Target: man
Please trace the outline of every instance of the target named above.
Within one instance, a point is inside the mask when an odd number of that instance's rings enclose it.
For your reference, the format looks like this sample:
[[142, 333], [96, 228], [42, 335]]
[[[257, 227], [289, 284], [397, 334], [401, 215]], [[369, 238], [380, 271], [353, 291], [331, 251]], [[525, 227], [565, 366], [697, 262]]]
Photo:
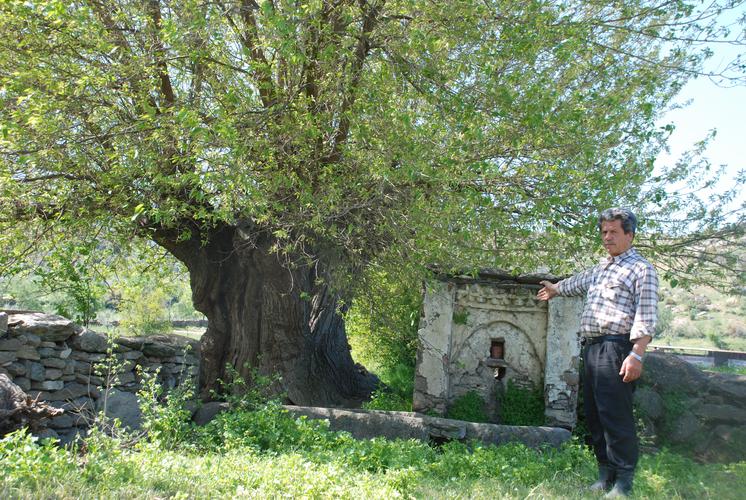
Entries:
[[632, 246], [637, 222], [633, 213], [627, 209], [613, 208], [602, 212], [599, 217], [599, 228], [603, 244], [609, 256], [597, 266], [555, 284], [544, 280], [537, 296], [540, 300], [548, 300], [556, 296], [588, 295], [581, 319], [581, 343], [583, 347], [584, 402], [586, 418], [599, 468], [599, 479], [590, 487], [594, 490], [610, 490], [606, 497], [628, 496], [632, 489], [634, 472], [638, 458], [638, 445], [633, 415], [632, 398], [636, 381], [642, 373], [644, 352], [654, 333], [657, 314], [657, 298], [658, 281], [654, 268]]

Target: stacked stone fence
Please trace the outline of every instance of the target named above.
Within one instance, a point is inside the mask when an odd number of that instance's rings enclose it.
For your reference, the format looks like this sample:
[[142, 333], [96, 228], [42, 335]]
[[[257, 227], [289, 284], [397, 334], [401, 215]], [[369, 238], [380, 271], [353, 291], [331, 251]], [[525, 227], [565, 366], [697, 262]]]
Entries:
[[47, 428], [42, 433], [42, 437], [55, 437], [66, 443], [85, 433], [96, 413], [104, 409], [109, 416], [121, 418], [122, 424], [136, 426], [140, 418], [136, 395], [146, 374], [157, 374], [158, 382], [166, 388], [173, 388], [197, 373], [199, 364], [199, 342], [182, 336], [172, 335], [109, 338], [105, 335], [82, 327], [63, 317], [33, 312], [0, 312], [0, 374], [5, 374], [31, 397], [54, 407], [64, 409], [64, 413], [49, 420]]

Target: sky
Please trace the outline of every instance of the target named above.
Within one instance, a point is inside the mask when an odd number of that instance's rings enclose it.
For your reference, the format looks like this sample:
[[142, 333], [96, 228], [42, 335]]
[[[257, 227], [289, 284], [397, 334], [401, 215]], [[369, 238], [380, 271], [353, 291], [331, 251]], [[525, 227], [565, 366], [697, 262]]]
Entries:
[[[713, 167], [728, 165], [719, 183], [720, 189], [728, 188], [739, 171], [746, 171], [746, 85], [734, 86], [719, 85], [708, 78], [702, 76], [688, 82], [674, 102], [680, 104], [689, 103], [680, 109], [674, 109], [663, 115], [659, 121], [661, 125], [671, 123], [676, 127], [669, 140], [670, 155], [663, 154], [657, 159], [657, 163], [663, 165], [674, 161], [706, 136], [710, 130], [717, 129], [717, 134], [703, 155], [710, 160]], [[740, 53], [746, 58], [746, 46], [724, 45], [710, 45], [716, 54], [706, 62], [705, 70], [719, 71]], [[740, 14], [746, 13], [746, 7], [742, 7]]]

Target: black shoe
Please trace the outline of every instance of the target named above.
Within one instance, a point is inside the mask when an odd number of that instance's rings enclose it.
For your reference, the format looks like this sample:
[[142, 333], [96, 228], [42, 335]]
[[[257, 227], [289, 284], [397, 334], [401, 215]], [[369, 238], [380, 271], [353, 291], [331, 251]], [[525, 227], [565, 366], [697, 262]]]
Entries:
[[589, 486], [589, 490], [594, 491], [609, 491], [614, 483], [615, 477], [615, 471], [610, 467], [606, 465], [599, 465], [599, 479], [595, 482]]
[[628, 471], [617, 471], [616, 478], [613, 488], [603, 498], [622, 498], [630, 496], [632, 491], [634, 472]]

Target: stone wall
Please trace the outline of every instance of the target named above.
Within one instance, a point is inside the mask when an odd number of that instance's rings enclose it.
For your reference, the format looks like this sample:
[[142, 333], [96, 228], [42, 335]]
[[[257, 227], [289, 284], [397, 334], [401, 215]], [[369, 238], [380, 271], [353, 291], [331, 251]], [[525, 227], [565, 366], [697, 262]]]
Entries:
[[670, 354], [652, 352], [645, 357], [643, 373], [634, 397], [638, 419], [642, 427], [640, 434], [644, 446], [664, 446], [693, 455], [695, 459], [708, 462], [729, 462], [746, 460], [746, 375], [706, 372]]
[[445, 414], [454, 401], [470, 391], [476, 391], [486, 403], [486, 410], [492, 422], [499, 423], [498, 394], [505, 389], [509, 380], [518, 386], [544, 388], [546, 421], [550, 425], [572, 428], [576, 421], [576, 405], [579, 381], [578, 370], [579, 346], [578, 341], [579, 321], [583, 300], [575, 297], [557, 297], [548, 304], [535, 298], [542, 276], [517, 278], [498, 273], [482, 272], [476, 277], [445, 277], [427, 284], [419, 333], [420, 347], [418, 351], [413, 405], [415, 411]]
[[38, 313], [0, 313], [0, 372], [5, 374], [30, 396], [65, 410], [63, 414], [51, 419], [43, 437], [59, 437], [64, 444], [85, 431], [97, 411], [105, 410], [109, 416], [118, 417], [126, 426], [137, 427], [140, 417], [135, 394], [139, 390], [143, 373], [158, 373], [159, 382], [166, 388], [171, 388], [197, 373], [199, 361], [199, 341], [177, 336], [117, 337], [110, 342], [105, 335], [84, 328], [63, 317]]

